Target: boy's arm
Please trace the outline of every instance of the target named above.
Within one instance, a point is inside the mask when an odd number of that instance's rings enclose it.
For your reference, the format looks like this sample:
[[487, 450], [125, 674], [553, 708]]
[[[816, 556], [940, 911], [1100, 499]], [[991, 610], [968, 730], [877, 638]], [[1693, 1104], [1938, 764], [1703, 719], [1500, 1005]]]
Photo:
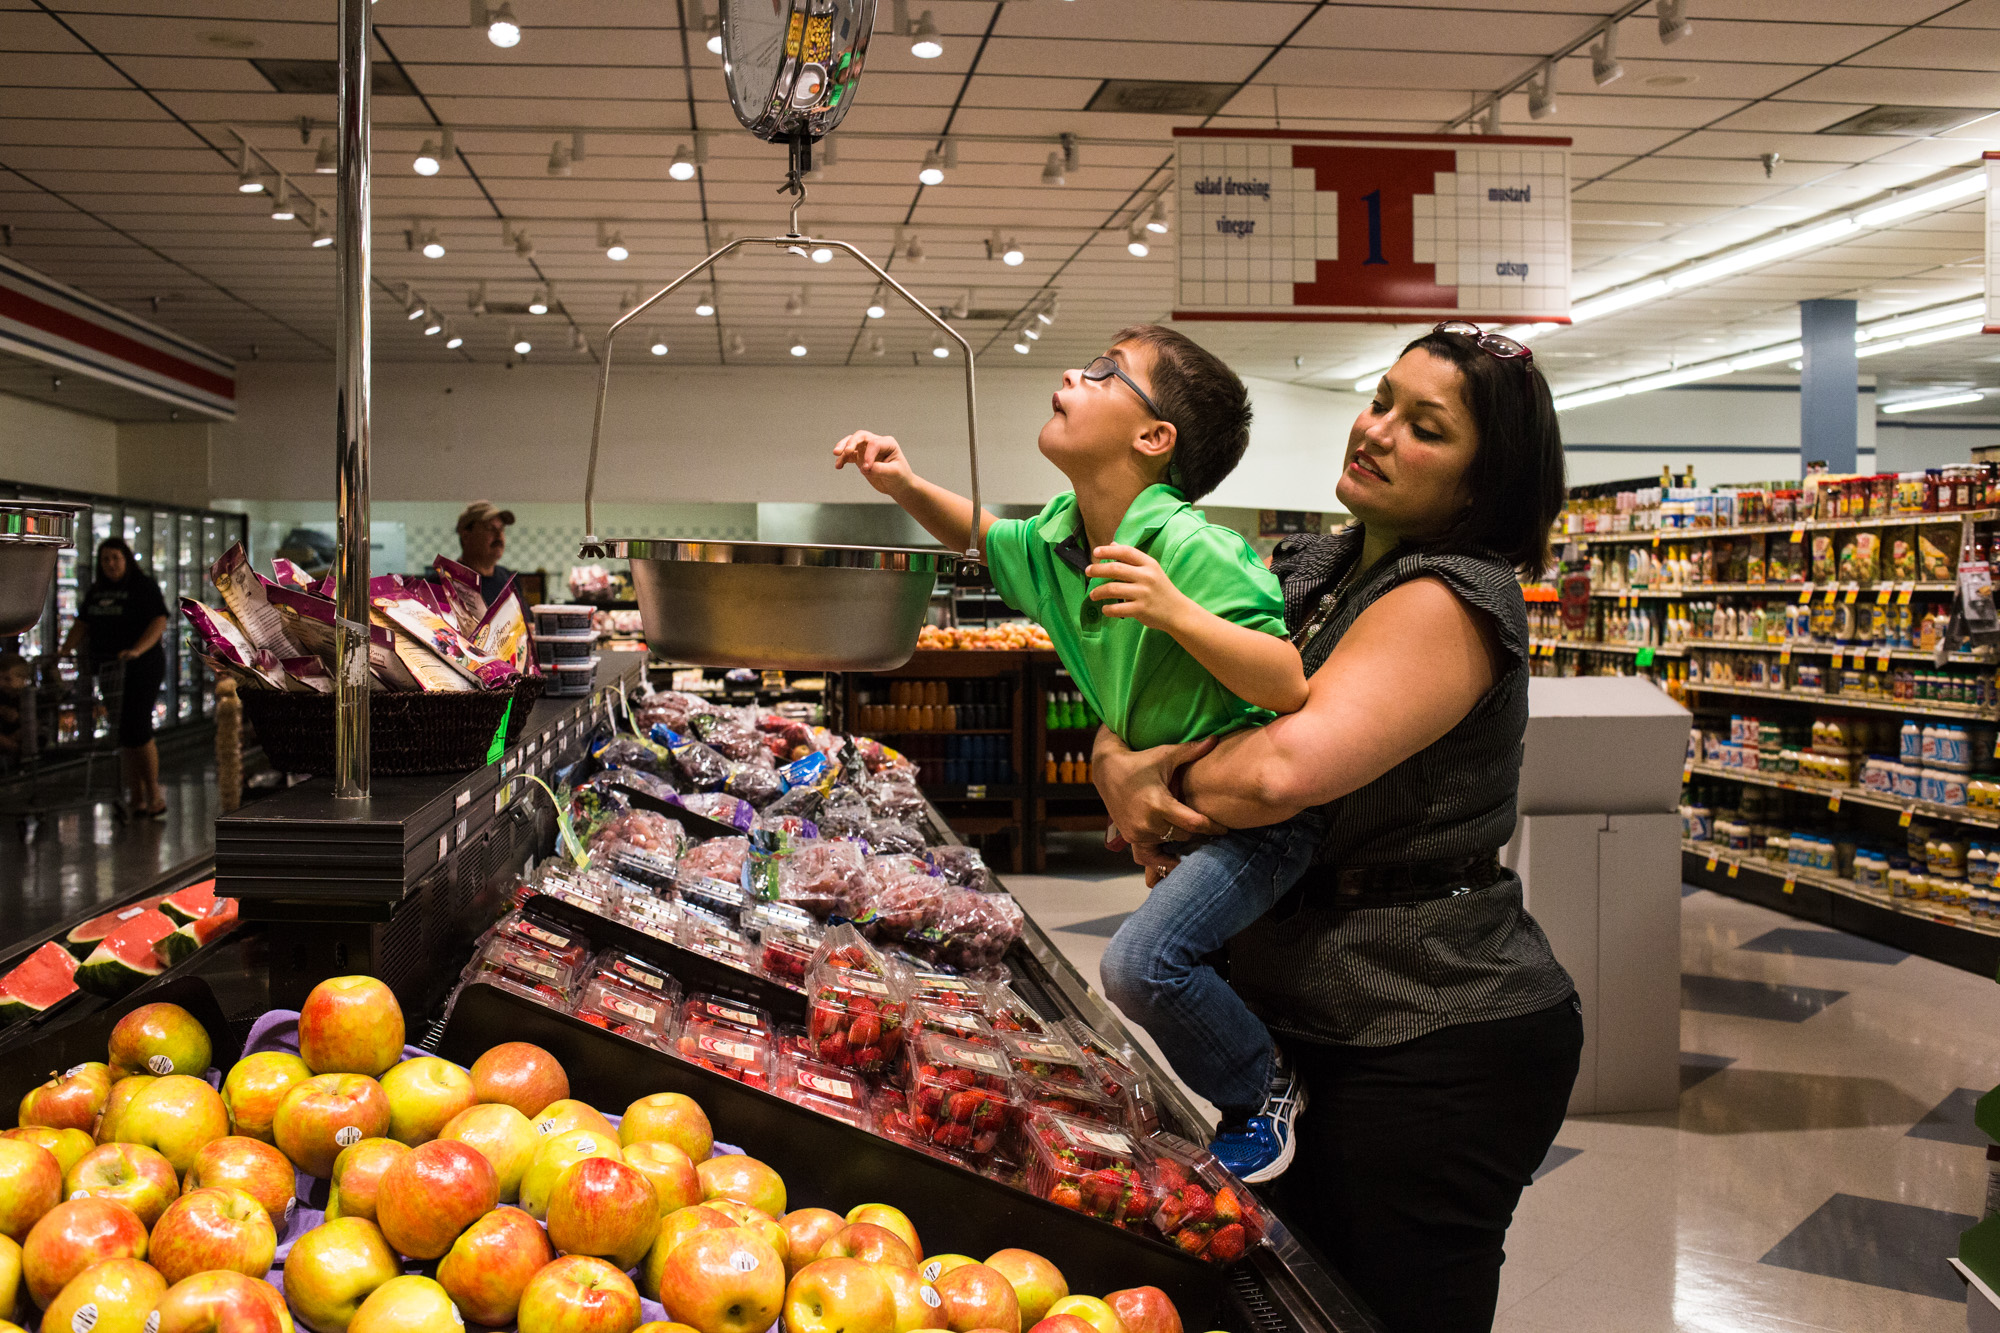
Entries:
[[[896, 439], [861, 430], [844, 438], [833, 447], [836, 471], [852, 462], [875, 490], [891, 498], [947, 549], [962, 552], [968, 549], [973, 507], [969, 499], [916, 476]], [[980, 548], [985, 549], [987, 532], [996, 521], [991, 512], [980, 512]]]
[[1090, 599], [1110, 603], [1102, 609], [1106, 616], [1136, 619], [1147, 626], [1166, 631], [1226, 688], [1246, 702], [1283, 714], [1302, 709], [1309, 693], [1300, 655], [1286, 638], [1232, 622], [1206, 609], [1178, 589], [1155, 559], [1132, 546], [1112, 545], [1095, 548], [1095, 562], [1085, 570], [1088, 577], [1114, 580], [1091, 589]]

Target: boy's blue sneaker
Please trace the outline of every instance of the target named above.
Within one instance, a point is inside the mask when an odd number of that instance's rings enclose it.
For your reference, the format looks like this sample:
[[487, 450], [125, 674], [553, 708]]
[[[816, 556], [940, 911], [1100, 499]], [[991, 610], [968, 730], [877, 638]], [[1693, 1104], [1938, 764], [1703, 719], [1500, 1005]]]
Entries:
[[1209, 1145], [1212, 1153], [1233, 1174], [1248, 1184], [1264, 1183], [1283, 1175], [1294, 1159], [1296, 1121], [1306, 1104], [1306, 1091], [1279, 1051], [1264, 1105], [1244, 1125], [1220, 1130]]

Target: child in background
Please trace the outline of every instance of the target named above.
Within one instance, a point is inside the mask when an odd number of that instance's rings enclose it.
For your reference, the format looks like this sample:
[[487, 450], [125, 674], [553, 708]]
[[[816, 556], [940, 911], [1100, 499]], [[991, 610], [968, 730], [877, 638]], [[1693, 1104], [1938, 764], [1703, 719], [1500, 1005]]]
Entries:
[[[1302, 708], [1308, 693], [1300, 656], [1287, 639], [1280, 586], [1240, 534], [1208, 522], [1190, 505], [1227, 477], [1246, 451], [1251, 413], [1245, 386], [1221, 361], [1176, 331], [1152, 325], [1124, 329], [1106, 354], [1064, 375], [1037, 447], [1073, 484], [1031, 520], [1002, 520], [973, 510], [969, 500], [916, 476], [896, 439], [862, 431], [835, 445], [835, 468], [852, 464], [950, 550], [967, 550], [975, 522], [995, 586], [1009, 605], [1043, 625], [1072, 678], [1097, 716], [1135, 750], [1221, 735]], [[1249, 1182], [1273, 1179], [1289, 1166], [1302, 1091], [1265, 1027], [1204, 959], [1269, 910], [1305, 869], [1321, 837], [1321, 819], [1310, 811], [1276, 826], [1234, 833], [1191, 850], [1121, 927], [1104, 960], [1106, 994], [1154, 1037], [1182, 1080], [1221, 1110], [1223, 1122], [1212, 1148], [1223, 1162]]]

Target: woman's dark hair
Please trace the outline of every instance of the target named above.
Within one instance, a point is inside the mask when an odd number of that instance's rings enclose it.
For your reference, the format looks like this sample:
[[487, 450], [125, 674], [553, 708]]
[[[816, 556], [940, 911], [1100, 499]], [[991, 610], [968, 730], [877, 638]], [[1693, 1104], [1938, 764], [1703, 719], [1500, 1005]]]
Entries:
[[1546, 381], [1530, 360], [1498, 357], [1478, 347], [1474, 339], [1464, 334], [1431, 332], [1410, 342], [1403, 351], [1422, 350], [1455, 366], [1461, 373], [1461, 396], [1477, 434], [1477, 448], [1464, 478], [1471, 504], [1441, 542], [1449, 546], [1478, 546], [1504, 557], [1523, 574], [1539, 577], [1551, 564], [1551, 528], [1566, 501], [1565, 463], [1558, 419]]
[[93, 571], [93, 582], [103, 578], [102, 565], [102, 556], [108, 550], [118, 551], [124, 556], [128, 577], [136, 573], [145, 578], [144, 572], [140, 567], [137, 556], [124, 538], [112, 535], [98, 543]]

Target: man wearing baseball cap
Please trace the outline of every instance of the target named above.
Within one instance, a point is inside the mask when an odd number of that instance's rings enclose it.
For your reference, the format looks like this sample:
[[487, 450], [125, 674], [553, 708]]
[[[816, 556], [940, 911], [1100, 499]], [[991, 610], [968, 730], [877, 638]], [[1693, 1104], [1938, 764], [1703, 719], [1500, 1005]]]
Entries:
[[513, 572], [498, 564], [506, 546], [506, 528], [516, 522], [512, 511], [499, 509], [489, 501], [481, 500], [468, 505], [458, 519], [456, 528], [460, 546], [459, 562], [480, 574], [480, 593], [490, 604], [498, 595]]

